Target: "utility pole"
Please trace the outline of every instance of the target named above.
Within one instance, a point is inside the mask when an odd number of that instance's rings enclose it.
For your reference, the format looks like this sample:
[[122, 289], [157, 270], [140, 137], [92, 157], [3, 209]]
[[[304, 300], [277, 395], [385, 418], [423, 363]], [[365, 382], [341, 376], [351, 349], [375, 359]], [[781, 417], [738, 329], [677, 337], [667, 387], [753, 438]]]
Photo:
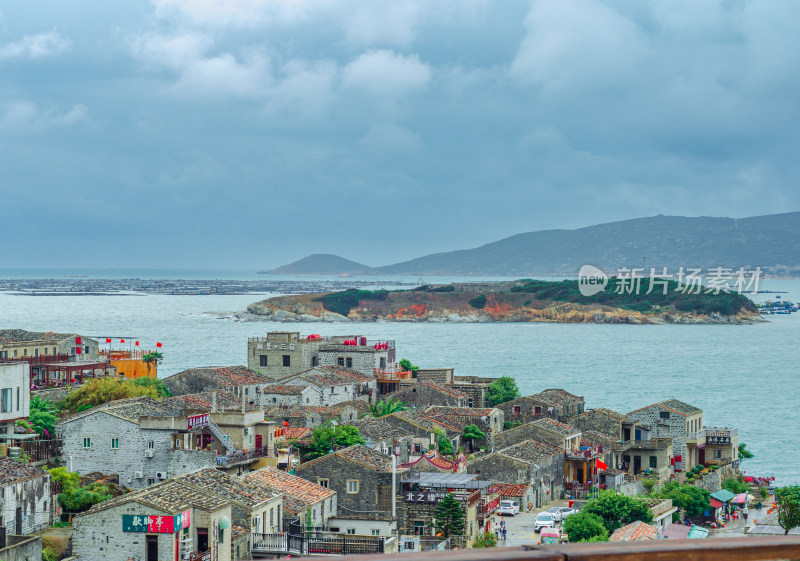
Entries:
[[396, 454], [397, 448], [397, 439], [393, 439], [395, 444], [392, 451], [392, 515], [393, 519], [396, 519], [396, 478], [397, 458]]

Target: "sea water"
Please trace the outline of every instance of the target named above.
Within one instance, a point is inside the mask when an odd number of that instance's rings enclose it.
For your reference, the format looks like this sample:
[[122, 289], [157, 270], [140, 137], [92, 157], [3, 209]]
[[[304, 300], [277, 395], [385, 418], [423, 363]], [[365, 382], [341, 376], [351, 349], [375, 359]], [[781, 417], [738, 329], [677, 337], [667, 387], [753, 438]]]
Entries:
[[[401, 323], [311, 323], [235, 322], [207, 312], [243, 311], [247, 305], [270, 295], [190, 296], [152, 295], [71, 296], [18, 296], [0, 291], [0, 328], [20, 328], [35, 331], [74, 332], [104, 340], [108, 337], [140, 341], [140, 348], [155, 349], [155, 342], [163, 342], [164, 360], [158, 370], [160, 378], [190, 367], [242, 364], [247, 362], [247, 338], [275, 330], [296, 330], [304, 334], [362, 334], [372, 339], [395, 339], [399, 355], [422, 367], [454, 367], [457, 375], [513, 376], [525, 395], [556, 386], [585, 397], [587, 407], [605, 407], [624, 413], [671, 397], [704, 409], [704, 425], [739, 427], [739, 442], [745, 442], [756, 457], [743, 462], [742, 469], [753, 475], [775, 475], [778, 484], [800, 482], [800, 450], [797, 433], [800, 428], [800, 382], [798, 378], [800, 314], [767, 316], [768, 322], [752, 325], [620, 325], [504, 323], [471, 324]], [[251, 272], [116, 271], [117, 278], [255, 278]], [[765, 280], [760, 288], [784, 292], [780, 297], [796, 301], [800, 298], [800, 280]], [[52, 277], [78, 273], [113, 278], [108, 272], [24, 272], [15, 272], [16, 278]], [[460, 278], [424, 279], [428, 282], [464, 281]], [[753, 299], [764, 300], [775, 295], [759, 294]]]

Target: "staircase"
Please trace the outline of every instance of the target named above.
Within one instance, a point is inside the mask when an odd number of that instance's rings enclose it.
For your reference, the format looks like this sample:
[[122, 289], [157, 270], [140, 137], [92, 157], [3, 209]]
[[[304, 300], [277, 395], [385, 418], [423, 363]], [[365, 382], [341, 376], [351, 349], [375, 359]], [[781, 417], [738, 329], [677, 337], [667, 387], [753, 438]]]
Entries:
[[210, 430], [218, 439], [225, 448], [228, 454], [232, 454], [236, 452], [236, 450], [230, 441], [229, 436], [221, 430], [221, 429], [209, 416], [208, 426]]

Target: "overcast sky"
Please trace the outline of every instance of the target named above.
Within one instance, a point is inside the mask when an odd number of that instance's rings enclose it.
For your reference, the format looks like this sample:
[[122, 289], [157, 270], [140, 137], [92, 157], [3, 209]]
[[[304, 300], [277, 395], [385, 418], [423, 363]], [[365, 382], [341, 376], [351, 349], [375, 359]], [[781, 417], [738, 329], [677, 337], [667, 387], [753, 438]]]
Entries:
[[0, 241], [7, 266], [271, 267], [314, 253], [335, 253], [376, 267], [429, 253], [476, 246], [524, 231], [576, 227], [661, 213], [739, 217], [799, 210], [798, 105], [800, 98], [800, 1], [681, 0], [647, 1], [315, 0], [60, 0], [29, 2], [2, 0], [0, 4]]

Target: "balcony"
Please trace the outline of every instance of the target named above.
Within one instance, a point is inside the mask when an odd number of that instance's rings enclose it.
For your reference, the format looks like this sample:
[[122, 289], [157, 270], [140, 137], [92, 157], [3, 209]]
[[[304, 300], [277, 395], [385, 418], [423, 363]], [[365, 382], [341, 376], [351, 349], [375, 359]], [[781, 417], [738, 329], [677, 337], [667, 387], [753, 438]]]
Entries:
[[702, 431], [691, 432], [687, 434], [686, 439], [686, 443], [696, 445], [702, 445], [706, 443], [706, 433], [703, 429]]
[[249, 463], [259, 458], [266, 457], [277, 457], [273, 454], [272, 454], [269, 447], [265, 447], [246, 451], [237, 451], [232, 454], [216, 456], [216, 466], [225, 468], [244, 463]]
[[578, 450], [574, 449], [568, 449], [565, 454], [567, 460], [574, 460], [583, 461], [595, 458], [601, 455], [603, 450], [601, 445], [590, 447], [582, 447]]
[[719, 437], [736, 438], [738, 441], [738, 428], [734, 427], [704, 427], [704, 431], [707, 437]]

